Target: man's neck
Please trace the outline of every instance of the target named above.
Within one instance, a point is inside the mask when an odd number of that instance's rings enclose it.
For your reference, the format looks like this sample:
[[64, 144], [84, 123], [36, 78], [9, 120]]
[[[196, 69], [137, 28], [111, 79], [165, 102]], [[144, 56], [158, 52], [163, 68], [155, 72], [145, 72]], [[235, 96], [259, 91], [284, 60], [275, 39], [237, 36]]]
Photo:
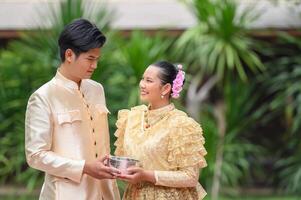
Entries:
[[77, 82], [78, 87], [80, 87], [81, 79], [79, 79], [75, 77], [70, 74], [67, 68], [68, 67], [63, 64], [61, 64], [58, 70], [64, 77], [70, 80], [75, 82], [76, 84]]

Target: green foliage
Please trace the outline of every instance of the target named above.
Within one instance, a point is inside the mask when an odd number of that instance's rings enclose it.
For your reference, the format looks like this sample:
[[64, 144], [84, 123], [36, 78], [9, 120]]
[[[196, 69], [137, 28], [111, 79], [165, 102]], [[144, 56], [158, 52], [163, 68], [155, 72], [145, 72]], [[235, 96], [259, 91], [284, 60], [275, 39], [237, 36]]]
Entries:
[[269, 104], [270, 108], [273, 112], [279, 113], [283, 115], [287, 121], [287, 126], [288, 130], [292, 133], [299, 133], [301, 130], [301, 88], [300, 84], [301, 76], [301, 59], [298, 52], [301, 50], [301, 40], [285, 34], [280, 34], [281, 40], [277, 46], [282, 47], [275, 49], [267, 49], [264, 53], [273, 58], [265, 64], [269, 67], [269, 71], [261, 77], [262, 82], [267, 89], [268, 95], [273, 95], [273, 98]]
[[300, 172], [301, 161], [300, 157], [301, 143], [299, 139], [301, 135], [301, 87], [300, 83], [301, 79], [301, 61], [299, 53], [301, 49], [301, 42], [300, 38], [296, 38], [285, 34], [280, 34], [280, 39], [276, 41], [275, 48], [265, 48], [264, 54], [270, 58], [266, 65], [269, 70], [262, 76], [259, 78], [266, 91], [265, 95], [269, 97], [268, 109], [265, 114], [267, 119], [265, 123], [269, 123], [278, 118], [283, 119], [285, 128], [282, 134], [282, 142], [283, 148], [278, 150], [276, 166], [277, 174], [282, 186], [289, 192], [293, 193], [300, 194], [301, 180], [301, 170]]
[[[259, 120], [262, 115], [258, 115], [256, 111], [256, 104], [258, 101], [258, 96], [254, 95], [255, 87], [251, 85], [248, 85], [239, 81], [233, 81], [230, 83], [226, 84], [224, 89], [225, 103], [226, 130], [224, 146], [224, 157], [222, 166], [221, 181], [221, 186], [234, 187], [246, 181], [246, 179], [250, 178], [250, 166], [255, 167], [257, 163], [252, 163], [250, 162], [256, 159], [256, 155], [264, 151], [261, 147], [249, 141], [247, 136], [250, 131], [252, 126]], [[206, 157], [209, 166], [203, 170], [200, 177], [201, 181], [204, 181], [208, 189], [212, 184], [212, 179], [214, 171], [214, 165], [216, 161], [216, 154], [218, 135], [216, 120], [213, 115], [213, 109], [212, 105], [207, 105], [203, 111], [201, 117], [202, 126], [204, 130], [206, 142], [205, 145], [206, 149], [209, 153]]]
[[281, 186], [286, 189], [286, 191], [289, 193], [301, 195], [300, 189], [301, 183], [301, 167], [300, 169], [301, 164], [301, 160], [300, 156], [301, 150], [300, 143], [298, 147], [297, 147], [292, 155], [288, 157], [284, 157], [277, 162], [276, 165], [280, 170], [279, 175], [279, 177], [281, 181]]
[[198, 25], [184, 32], [177, 43], [178, 54], [189, 63], [193, 71], [199, 71], [202, 73], [217, 74], [220, 79], [224, 79], [228, 73], [236, 73], [241, 80], [247, 80], [247, 76], [248, 70], [255, 72], [263, 69], [263, 65], [255, 52], [253, 51], [252, 46], [253, 41], [246, 33], [247, 27], [257, 16], [252, 9], [244, 10], [241, 15], [238, 15], [236, 2], [229, 0], [221, 1], [207, 0], [193, 0], [191, 7], [198, 21]]
[[211, 187], [212, 183], [212, 179], [214, 172], [215, 166], [214, 164], [216, 160], [216, 150], [218, 138], [218, 133], [216, 121], [212, 115], [212, 107], [209, 106], [204, 109], [208, 111], [202, 113], [200, 121], [201, 121], [201, 126], [203, 130], [205, 139], [205, 148], [208, 153], [205, 158], [207, 162], [207, 167], [201, 170], [200, 176], [199, 181], [200, 179], [201, 184], [207, 188]]
[[29, 188], [32, 188], [41, 181], [41, 177], [38, 179], [41, 174], [27, 167], [25, 160], [24, 145], [24, 120], [27, 101], [31, 93], [43, 83], [49, 79], [49, 75], [53, 69], [48, 66], [49, 60], [49, 55], [45, 54], [41, 57], [28, 56], [22, 52], [22, 49], [14, 49], [1, 52], [0, 57], [0, 101], [1, 105], [0, 112], [0, 133], [1, 137], [0, 144], [1, 148], [0, 165], [0, 181], [2, 184], [7, 182], [18, 183], [26, 183]]
[[[235, 186], [239, 185], [239, 181], [242, 181], [244, 179], [249, 178], [250, 169], [252, 157], [254, 158], [258, 153], [263, 152], [261, 147], [248, 141], [247, 136], [251, 129], [261, 117], [261, 115], [257, 115], [256, 108], [256, 104], [258, 101], [259, 96], [255, 94], [256, 88], [252, 85], [243, 83], [239, 81], [231, 81], [231, 83], [226, 84], [224, 89], [224, 93], [226, 105], [226, 120], [227, 128], [226, 126], [225, 145], [224, 160], [222, 168], [222, 184], [226, 185]], [[257, 163], [252, 163], [253, 168]]]

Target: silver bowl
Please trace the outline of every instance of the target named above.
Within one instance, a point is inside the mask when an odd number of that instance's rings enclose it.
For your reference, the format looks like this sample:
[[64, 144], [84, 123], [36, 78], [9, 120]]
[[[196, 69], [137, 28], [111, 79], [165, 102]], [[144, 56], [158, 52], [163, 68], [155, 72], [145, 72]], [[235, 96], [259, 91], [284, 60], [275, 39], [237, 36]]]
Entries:
[[127, 168], [132, 166], [136, 166], [137, 165], [139, 161], [138, 160], [127, 157], [111, 156], [110, 155], [109, 161], [109, 165], [118, 169], [123, 173], [126, 173], [127, 175]]

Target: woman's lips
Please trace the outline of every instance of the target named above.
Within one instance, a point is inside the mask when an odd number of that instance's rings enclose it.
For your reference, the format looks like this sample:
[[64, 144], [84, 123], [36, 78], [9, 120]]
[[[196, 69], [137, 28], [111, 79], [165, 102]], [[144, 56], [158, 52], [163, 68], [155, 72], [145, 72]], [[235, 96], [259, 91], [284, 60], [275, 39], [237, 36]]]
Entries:
[[147, 95], [149, 93], [145, 91], [140, 91], [140, 94], [143, 95]]

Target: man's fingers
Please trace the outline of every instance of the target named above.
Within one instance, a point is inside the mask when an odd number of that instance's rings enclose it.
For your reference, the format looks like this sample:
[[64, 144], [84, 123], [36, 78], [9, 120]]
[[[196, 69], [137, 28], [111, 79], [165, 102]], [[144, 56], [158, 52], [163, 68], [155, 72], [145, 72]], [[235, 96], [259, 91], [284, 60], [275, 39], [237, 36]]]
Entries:
[[98, 177], [101, 179], [116, 179], [117, 178], [117, 174], [110, 173], [105, 171], [100, 172], [98, 173]]
[[111, 174], [120, 174], [121, 172], [121, 171], [113, 167], [103, 166], [102, 169], [103, 171]]
[[122, 172], [118, 169], [113, 167], [108, 167], [110, 171], [110, 173], [120, 174]]
[[103, 163], [104, 163], [105, 160], [109, 159], [109, 155], [106, 155], [98, 160]]

